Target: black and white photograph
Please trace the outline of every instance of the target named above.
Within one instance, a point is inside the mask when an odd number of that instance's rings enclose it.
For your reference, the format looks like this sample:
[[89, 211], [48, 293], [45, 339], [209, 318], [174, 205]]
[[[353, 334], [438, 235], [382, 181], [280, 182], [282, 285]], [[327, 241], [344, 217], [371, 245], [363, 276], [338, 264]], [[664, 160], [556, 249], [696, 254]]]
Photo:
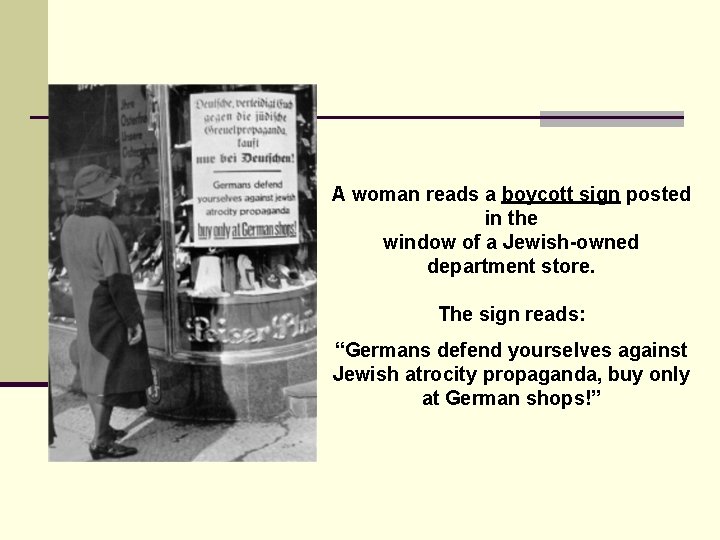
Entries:
[[283, 462], [316, 461], [317, 278], [316, 86], [311, 84], [115, 85], [78, 84], [49, 86], [49, 140], [48, 323], [50, 388], [49, 461], [256, 461]]

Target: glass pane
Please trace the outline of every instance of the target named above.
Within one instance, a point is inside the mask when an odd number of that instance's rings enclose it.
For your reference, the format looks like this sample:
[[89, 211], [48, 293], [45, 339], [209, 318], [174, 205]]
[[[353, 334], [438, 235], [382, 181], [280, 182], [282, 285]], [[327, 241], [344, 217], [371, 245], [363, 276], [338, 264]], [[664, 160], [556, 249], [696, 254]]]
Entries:
[[72, 318], [72, 293], [60, 253], [59, 236], [64, 220], [74, 211], [75, 201], [73, 182], [76, 173], [85, 165], [96, 164], [123, 178], [116, 205], [110, 218], [118, 228], [124, 240], [139, 301], [144, 313], [149, 347], [166, 350], [163, 312], [162, 249], [160, 232], [157, 145], [154, 133], [148, 130], [148, 117], [145, 87], [140, 85], [101, 86], [52, 85], [49, 91], [50, 139], [49, 143], [50, 163], [50, 251], [50, 316]]
[[[248, 350], [299, 343], [314, 337], [316, 330], [316, 192], [314, 87], [309, 85], [215, 85], [211, 86], [173, 86], [170, 91], [171, 138], [176, 240], [175, 259], [178, 287], [178, 321], [176, 339], [179, 350], [213, 352]], [[215, 134], [232, 134], [224, 138]]]

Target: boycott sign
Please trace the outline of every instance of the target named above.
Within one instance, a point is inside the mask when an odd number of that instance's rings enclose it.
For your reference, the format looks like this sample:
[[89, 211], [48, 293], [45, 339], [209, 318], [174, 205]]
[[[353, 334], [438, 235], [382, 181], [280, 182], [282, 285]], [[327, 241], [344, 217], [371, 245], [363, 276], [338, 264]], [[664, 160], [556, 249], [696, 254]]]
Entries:
[[191, 95], [192, 170], [194, 209], [194, 244], [201, 246], [241, 246], [298, 244], [297, 162], [296, 155], [296, 109], [295, 96], [291, 94], [260, 92], [222, 92]]
[[121, 174], [129, 185], [134, 185], [152, 182], [157, 183], [157, 149], [155, 137], [152, 131], [148, 131], [147, 102], [140, 85], [117, 85], [117, 92], [120, 153]]

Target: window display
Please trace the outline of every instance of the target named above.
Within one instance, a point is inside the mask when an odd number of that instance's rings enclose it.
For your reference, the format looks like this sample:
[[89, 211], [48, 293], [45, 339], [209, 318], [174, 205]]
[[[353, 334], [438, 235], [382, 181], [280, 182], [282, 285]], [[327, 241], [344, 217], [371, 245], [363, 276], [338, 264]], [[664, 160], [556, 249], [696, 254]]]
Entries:
[[[315, 254], [315, 136], [313, 124], [305, 119], [313, 117], [313, 95], [311, 86], [227, 86], [173, 87], [170, 92], [171, 110], [176, 112], [171, 121], [172, 164], [175, 199], [176, 267], [178, 274], [179, 292], [193, 296], [209, 296], [265, 294], [304, 286], [316, 281]], [[275, 147], [280, 130], [293, 145], [284, 155], [265, 150]], [[293, 117], [286, 113], [268, 113], [277, 102], [292, 104]], [[237, 117], [254, 119], [267, 117], [270, 121], [238, 125]], [[193, 173], [205, 175], [200, 182]], [[198, 140], [189, 139], [194, 131]], [[257, 106], [241, 108], [239, 104]], [[261, 163], [264, 158], [272, 163]]]
[[[220, 86], [173, 86], [170, 93], [173, 186], [175, 226], [174, 270], [180, 294], [214, 297], [233, 294], [256, 295], [302, 287], [316, 281], [315, 242], [316, 228], [315, 136], [313, 122], [313, 95], [311, 85], [224, 85]], [[136, 287], [148, 291], [161, 291], [164, 279], [157, 164], [157, 147], [149, 115], [146, 86], [99, 87], [51, 86], [50, 98], [53, 117], [51, 137], [50, 230], [50, 269], [55, 301], [52, 308], [54, 316], [72, 317], [67, 300], [67, 283], [63, 279], [63, 267], [57, 246], [58, 234], [64, 220], [74, 209], [74, 196], [71, 189], [73, 172], [87, 164], [99, 163], [125, 179], [112, 220], [124, 238]], [[297, 202], [297, 231], [293, 242], [283, 246], [264, 246], [262, 237], [274, 244], [282, 223], [261, 223], [243, 222], [237, 235], [256, 240], [248, 247], [225, 247], [201, 246], [194, 237], [192, 184], [191, 95], [206, 106], [203, 112], [214, 110], [212, 98], [200, 100], [205, 95], [243, 95], [247, 101], [255, 94], [268, 103], [268, 96], [288, 96], [294, 99], [293, 142], [297, 147], [292, 160], [296, 168], [295, 190], [273, 195], [273, 182], [258, 176], [253, 181], [218, 182], [224, 195], [239, 192], [243, 195], [228, 198], [241, 201], [235, 207], [262, 203], [275, 197]], [[245, 150], [260, 146], [263, 130], [259, 127], [256, 134], [240, 139], [239, 148]], [[277, 120], [277, 115], [257, 109], [256, 118], [264, 114], [271, 120]], [[249, 161], [248, 152], [241, 152], [239, 159]], [[76, 128], [68, 135], [68, 124]], [[96, 150], [90, 153], [82, 153], [85, 148]]]

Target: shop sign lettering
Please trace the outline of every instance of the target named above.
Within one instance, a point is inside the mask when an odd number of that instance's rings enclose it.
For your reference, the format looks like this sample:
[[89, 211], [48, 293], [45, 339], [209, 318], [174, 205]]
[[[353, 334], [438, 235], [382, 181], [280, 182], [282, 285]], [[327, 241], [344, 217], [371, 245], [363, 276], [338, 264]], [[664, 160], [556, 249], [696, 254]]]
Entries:
[[228, 328], [227, 318], [220, 318], [212, 322], [209, 318], [202, 316], [189, 317], [185, 320], [184, 327], [188, 335], [188, 341], [195, 343], [250, 344], [260, 343], [269, 340], [282, 341], [286, 339], [309, 334], [317, 328], [317, 317], [313, 310], [309, 309], [301, 314], [287, 312], [281, 315], [274, 315], [269, 325], [258, 327], [236, 328]]
[[241, 247], [298, 244], [300, 236], [298, 193], [297, 123], [296, 100], [293, 94], [269, 92], [216, 92], [190, 95], [190, 110], [192, 153], [193, 240], [195, 246], [216, 247]]
[[143, 87], [139, 85], [118, 85], [117, 90], [120, 157], [121, 173], [129, 186], [157, 182], [157, 146], [155, 137], [152, 131], [148, 131], [148, 117], [146, 97], [143, 93]]

